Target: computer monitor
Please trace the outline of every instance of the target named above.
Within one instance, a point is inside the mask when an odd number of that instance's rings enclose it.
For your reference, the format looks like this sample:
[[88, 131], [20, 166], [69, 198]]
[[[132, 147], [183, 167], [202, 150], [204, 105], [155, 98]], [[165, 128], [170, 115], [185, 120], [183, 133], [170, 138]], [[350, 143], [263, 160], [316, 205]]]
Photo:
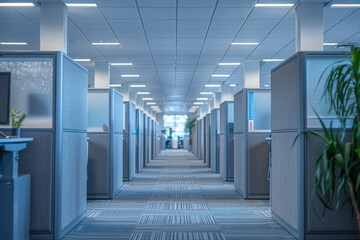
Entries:
[[11, 73], [9, 72], [0, 72], [0, 124], [5, 124], [5, 125], [9, 124], [10, 112], [10, 89]]

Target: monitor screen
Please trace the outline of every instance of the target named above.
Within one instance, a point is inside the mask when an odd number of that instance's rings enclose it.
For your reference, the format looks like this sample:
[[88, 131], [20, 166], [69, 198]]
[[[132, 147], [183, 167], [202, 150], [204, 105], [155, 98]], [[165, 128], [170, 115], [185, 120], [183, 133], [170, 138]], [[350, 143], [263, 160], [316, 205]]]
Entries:
[[11, 73], [9, 72], [0, 72], [0, 124], [9, 124], [10, 108], [10, 85]]

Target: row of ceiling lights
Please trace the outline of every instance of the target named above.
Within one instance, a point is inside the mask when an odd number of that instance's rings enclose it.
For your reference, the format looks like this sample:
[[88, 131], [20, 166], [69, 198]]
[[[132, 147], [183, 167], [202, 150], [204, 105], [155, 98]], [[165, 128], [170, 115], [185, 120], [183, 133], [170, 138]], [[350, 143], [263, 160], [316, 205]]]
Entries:
[[[35, 6], [33, 3], [0, 3], [0, 7], [20, 7]], [[295, 4], [256, 4], [255, 7], [291, 7]], [[69, 7], [97, 7], [97, 5], [93, 3], [89, 4], [83, 3], [79, 4], [69, 3], [65, 3]], [[98, 46], [109, 46], [120, 45], [120, 43], [114, 42], [115, 43], [105, 42], [96, 42], [91, 45]], [[331, 7], [360, 7], [360, 4], [332, 4]], [[27, 43], [21, 42], [0, 42], [1, 45], [27, 45]], [[110, 65], [115, 66], [130, 66], [134, 64], [130, 63], [110, 63]], [[257, 45], [260, 43], [246, 43], [234, 42], [230, 45]], [[235, 65], [239, 66], [241, 63], [218, 63], [219, 66], [231, 66]], [[212, 74], [212, 77], [230, 77], [230, 74]], [[263, 59], [264, 62], [282, 61], [285, 59]], [[124, 74], [120, 77], [139, 77], [138, 73], [130, 75], [128, 74]], [[205, 87], [220, 87], [220, 84], [206, 84]], [[152, 109], [158, 112], [162, 112], [161, 111], [158, 106], [151, 106]], [[75, 59], [76, 61], [83, 62], [92, 61], [89, 59]], [[195, 112], [198, 106], [192, 106], [189, 112]], [[338, 45], [337, 43], [324, 43], [324, 45], [333, 46]], [[130, 85], [130, 87], [146, 87], [146, 85]], [[141, 95], [150, 94], [149, 92], [138, 92], [137, 94]], [[157, 102], [147, 102], [147, 105], [155, 105]], [[194, 102], [195, 105], [200, 105], [204, 104], [204, 102]], [[201, 92], [202, 95], [207, 94], [212, 94], [212, 92]], [[208, 98], [197, 98], [197, 100], [208, 100]], [[235, 84], [231, 84], [228, 86], [234, 87], [238, 86]], [[154, 98], [143, 98], [143, 100], [149, 100]], [[116, 87], [121, 86], [121, 84], [117, 84]]]

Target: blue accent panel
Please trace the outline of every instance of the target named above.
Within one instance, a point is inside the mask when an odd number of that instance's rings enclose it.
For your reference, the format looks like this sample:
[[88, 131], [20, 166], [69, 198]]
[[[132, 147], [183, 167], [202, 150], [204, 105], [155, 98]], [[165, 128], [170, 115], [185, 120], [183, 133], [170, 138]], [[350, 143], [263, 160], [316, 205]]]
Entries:
[[249, 120], [254, 120], [254, 92], [249, 92]]

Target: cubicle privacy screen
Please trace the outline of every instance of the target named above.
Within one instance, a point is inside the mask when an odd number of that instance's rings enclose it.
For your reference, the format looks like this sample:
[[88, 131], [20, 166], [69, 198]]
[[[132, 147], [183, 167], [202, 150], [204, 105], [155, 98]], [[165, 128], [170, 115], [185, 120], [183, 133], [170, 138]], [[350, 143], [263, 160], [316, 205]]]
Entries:
[[134, 103], [128, 101], [124, 101], [124, 124], [123, 155], [123, 179], [126, 181], [131, 181], [135, 176], [135, 172], [136, 164], [135, 160], [136, 156], [135, 145], [136, 145], [135, 138], [136, 137], [135, 132], [136, 131], [135, 126], [135, 107]]
[[88, 130], [89, 144], [88, 171], [88, 181], [87, 192], [90, 199], [98, 198], [102, 199], [107, 198], [114, 198], [120, 191], [123, 184], [123, 99], [122, 95], [114, 89], [88, 89]]
[[154, 120], [150, 121], [152, 122], [152, 131], [151, 146], [152, 150], [151, 151], [151, 159], [155, 159], [156, 153], [156, 121]]
[[204, 148], [205, 156], [204, 161], [210, 168], [211, 154], [211, 115], [209, 112], [204, 118]]
[[234, 178], [234, 142], [233, 138], [234, 114], [234, 103], [231, 101], [226, 101], [220, 104], [220, 175], [224, 180], [228, 181], [232, 181]]
[[195, 123], [191, 131], [192, 139], [192, 151], [196, 157], [197, 155], [198, 157], [198, 129], [197, 131], [198, 126], [198, 122], [195, 122]]
[[220, 110], [218, 109], [213, 109], [211, 112], [211, 123], [210, 138], [211, 136], [210, 143], [210, 152], [211, 150], [210, 157], [210, 166], [214, 173], [219, 173], [220, 169]]
[[269, 163], [269, 146], [265, 138], [270, 135], [271, 127], [271, 93], [269, 89], [248, 89], [244, 88], [239, 93], [234, 96], [234, 183], [235, 188], [243, 198], [256, 198], [265, 199], [269, 198], [270, 190], [268, 177]]
[[[61, 52], [0, 53], [0, 72], [11, 72], [12, 77], [11, 86], [11, 109], [15, 108], [29, 114], [28, 118], [23, 122], [21, 137], [33, 137], [34, 141], [28, 144], [28, 148], [20, 153], [19, 173], [26, 174], [31, 174], [31, 238], [58, 239], [62, 237], [86, 216], [86, 197], [87, 137], [88, 113], [87, 94], [88, 74], [86, 69]], [[1, 125], [0, 129], [10, 135], [9, 126]]]
[[144, 141], [143, 154], [144, 168], [147, 165], [148, 161], [148, 154], [149, 138], [148, 136], [149, 132], [149, 126], [148, 117], [146, 113], [144, 113]]
[[152, 138], [152, 130], [153, 132], [152, 120], [150, 116], [148, 116], [147, 119], [148, 124], [147, 139], [147, 147], [146, 152], [147, 150], [146, 158], [147, 156], [146, 160], [148, 164], [152, 158], [151, 159], [152, 153], [152, 144], [151, 146]]
[[[272, 138], [271, 201], [272, 216], [285, 228], [291, 232], [297, 239], [357, 239], [357, 223], [352, 213], [350, 204], [345, 205], [335, 212], [327, 212], [321, 221], [313, 209], [318, 209], [318, 215], [323, 210], [323, 206], [313, 191], [316, 160], [322, 152], [324, 142], [310, 134], [303, 133], [308, 129], [321, 131], [319, 123], [312, 109], [314, 108], [325, 122], [327, 124], [334, 119], [334, 114], [328, 112], [329, 106], [326, 101], [321, 101], [324, 88], [324, 78], [318, 82], [325, 69], [330, 70], [328, 66], [345, 58], [342, 53], [328, 52], [301, 52], [292, 56], [273, 70], [271, 74], [272, 85], [271, 104], [272, 114], [271, 118]], [[295, 137], [299, 136], [294, 146]]]
[[141, 172], [144, 166], [144, 114], [142, 110], [140, 109], [136, 109], [136, 172]]

